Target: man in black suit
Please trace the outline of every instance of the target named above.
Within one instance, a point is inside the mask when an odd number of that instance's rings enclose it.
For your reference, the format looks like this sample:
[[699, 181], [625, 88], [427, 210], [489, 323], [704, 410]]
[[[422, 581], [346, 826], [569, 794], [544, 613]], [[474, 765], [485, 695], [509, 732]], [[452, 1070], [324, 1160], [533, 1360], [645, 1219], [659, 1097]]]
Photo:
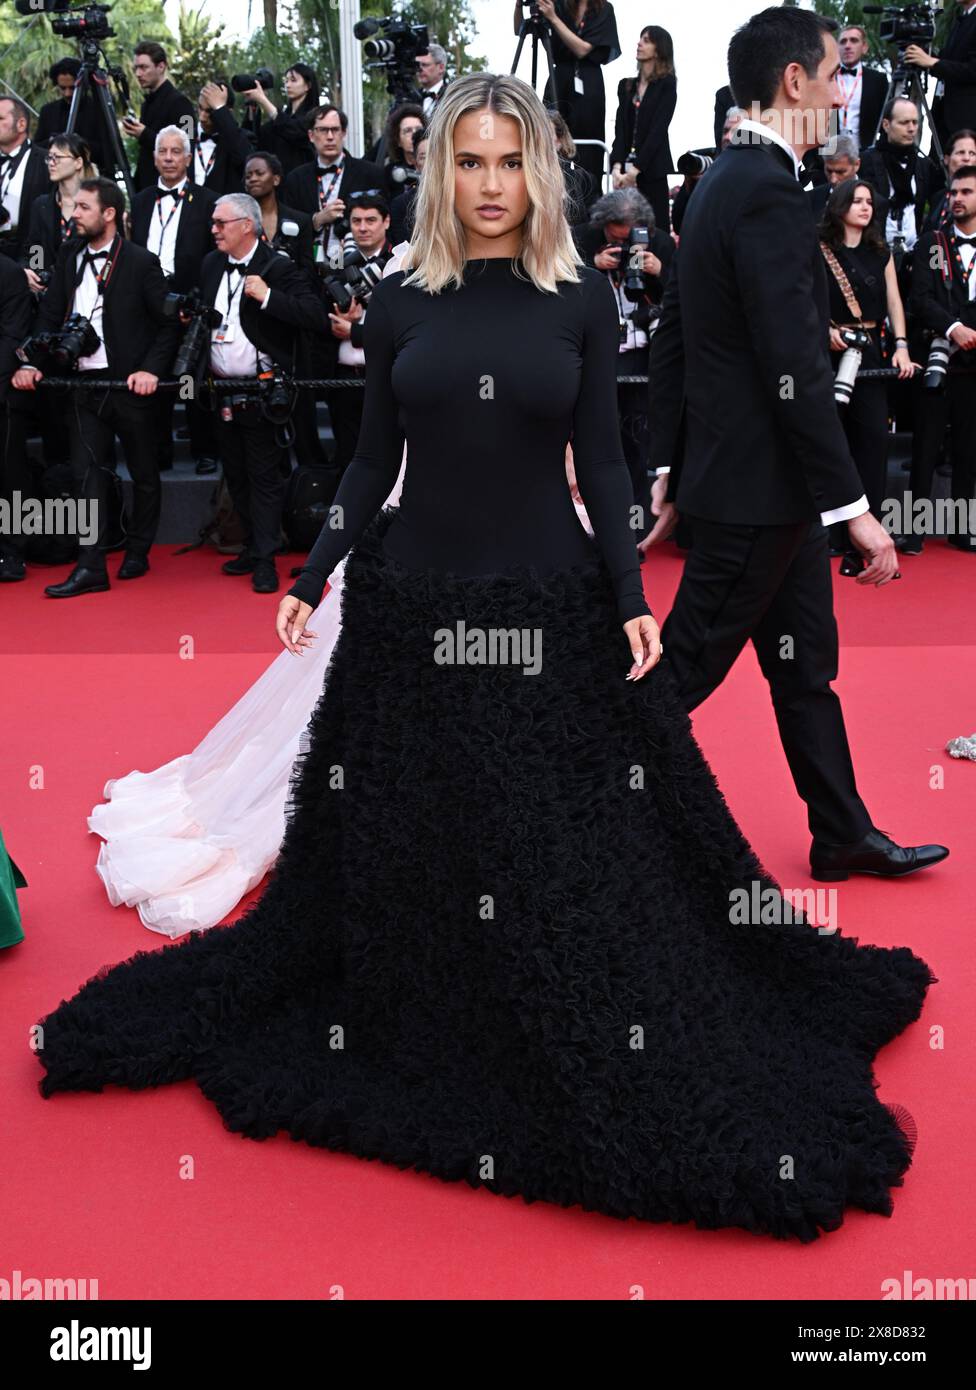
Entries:
[[[168, 125], [157, 133], [154, 154], [159, 183], [134, 195], [131, 214], [132, 240], [157, 255], [168, 283], [168, 291], [184, 294], [199, 284], [203, 259], [213, 248], [211, 220], [216, 198], [210, 190], [195, 185], [189, 177], [191, 141], [182, 127]], [[216, 442], [209, 414], [199, 411], [192, 401], [187, 402], [187, 419], [197, 474], [216, 473]], [[173, 392], [158, 393], [156, 405], [157, 465], [162, 471], [173, 467], [173, 416], [176, 400]]]
[[283, 191], [285, 204], [311, 215], [317, 239], [316, 260], [323, 266], [341, 267], [341, 235], [337, 235], [337, 223], [344, 223], [347, 202], [352, 193], [382, 190], [383, 172], [377, 165], [354, 157], [343, 148], [348, 126], [347, 114], [333, 105], [322, 105], [312, 113], [308, 135], [317, 158], [294, 169], [286, 178]]
[[[973, 452], [976, 439], [976, 169], [962, 167], [954, 174], [949, 192], [950, 219], [946, 227], [925, 232], [918, 245], [912, 292], [913, 328], [918, 331], [917, 360], [926, 361], [933, 337], [947, 339], [952, 346], [943, 392], [924, 391], [914, 433], [910, 488], [913, 498], [928, 499], [947, 423], [950, 427], [951, 494], [956, 514], [956, 530], [948, 538], [949, 545], [976, 556], [976, 526], [971, 513], [976, 506], [976, 463]], [[902, 549], [915, 555], [922, 550], [922, 535], [906, 535]]]
[[941, 51], [937, 57], [928, 53], [919, 45], [908, 45], [905, 55], [907, 63], [931, 71], [939, 84], [932, 107], [933, 118], [941, 141], [944, 145], [950, 134], [959, 129], [976, 127], [976, 0], [965, 0], [956, 5], [953, 22]]
[[919, 111], [914, 102], [903, 97], [895, 97], [885, 107], [879, 141], [861, 154], [860, 176], [872, 184], [887, 205], [876, 218], [897, 262], [903, 296], [910, 290], [910, 269], [916, 242], [924, 224], [926, 211], [941, 182], [934, 165], [922, 154], [916, 142], [919, 129]]
[[[300, 329], [324, 330], [322, 302], [287, 254], [273, 251], [262, 238], [260, 206], [249, 194], [228, 194], [216, 202], [212, 223], [217, 248], [204, 262], [201, 280], [202, 297], [223, 316], [211, 335], [210, 367], [215, 377], [248, 377], [270, 372], [276, 367], [294, 373]], [[282, 507], [291, 462], [275, 425], [265, 417], [260, 397], [220, 394], [219, 401], [218, 443], [225, 474], [235, 507], [248, 530], [242, 555], [223, 564], [223, 573], [252, 576], [252, 587], [259, 593], [273, 593], [280, 587], [274, 557], [280, 544]]]
[[156, 182], [154, 151], [156, 134], [165, 126], [178, 125], [191, 137], [195, 128], [195, 111], [189, 99], [177, 91], [167, 76], [167, 56], [162, 46], [155, 42], [142, 42], [134, 48], [133, 69], [136, 78], [145, 95], [139, 120], [126, 116], [122, 123], [123, 133], [138, 140], [139, 154], [133, 179], [136, 192], [151, 186]]
[[857, 791], [840, 703], [830, 684], [837, 676], [838, 647], [825, 526], [843, 519], [868, 563], [859, 582], [884, 585], [897, 574], [894, 542], [868, 507], [834, 402], [828, 343], [828, 286], [809, 205], [798, 181], [800, 154], [826, 139], [830, 112], [838, 103], [838, 51], [829, 22], [805, 10], [776, 7], [755, 16], [733, 36], [729, 51], [730, 81], [743, 107], [762, 112], [763, 121], [741, 121], [728, 147], [703, 177], [685, 215], [681, 243], [665, 292], [662, 318], [652, 340], [649, 373], [652, 464], [672, 471], [655, 482], [655, 506], [661, 510], [651, 542], [669, 533], [676, 520], [675, 503], [691, 521], [693, 544], [662, 638], [686, 708], [692, 710], [722, 682], [746, 642], [751, 639], [770, 687], [781, 738], [797, 789], [807, 804], [813, 877], [835, 881], [855, 872], [902, 874], [935, 862], [948, 852], [942, 847], [901, 848], [874, 827]]
[[873, 144], [887, 95], [888, 83], [884, 74], [866, 65], [865, 61], [869, 48], [867, 33], [861, 25], [847, 25], [839, 32], [838, 39], [841, 67], [837, 80], [841, 99], [838, 124], [839, 132], [852, 135], [862, 151]]
[[[7, 424], [7, 400], [10, 393], [10, 380], [20, 364], [15, 351], [29, 335], [33, 309], [33, 300], [22, 269], [8, 257], [0, 257], [0, 494], [13, 509], [15, 492], [24, 497], [30, 496], [31, 480], [25, 457], [20, 451], [8, 450], [6, 446]], [[25, 576], [22, 535], [0, 533], [0, 582], [22, 580]]]
[[430, 44], [426, 54], [419, 55], [416, 62], [418, 90], [421, 100], [425, 125], [429, 124], [438, 103], [443, 96], [449, 83], [446, 73], [447, 54], [445, 49], [437, 44]]
[[30, 112], [18, 98], [3, 96], [0, 100], [0, 203], [8, 215], [0, 230], [0, 252], [17, 261], [26, 254], [31, 208], [36, 198], [51, 189], [45, 152], [30, 140]]
[[[61, 247], [51, 284], [40, 303], [36, 331], [59, 329], [71, 312], [87, 317], [98, 338], [98, 345], [78, 359], [77, 370], [89, 380], [126, 378], [128, 390], [79, 389], [72, 393], [72, 464], [79, 500], [96, 509], [99, 535], [80, 542], [78, 563], [64, 582], [45, 587], [49, 597], [67, 597], [110, 588], [101, 533], [107, 510], [106, 472], [114, 466], [113, 438], [121, 440], [133, 482], [134, 508], [126, 539], [126, 554], [116, 577], [127, 580], [145, 574], [149, 567], [148, 554], [159, 524], [161, 492], [153, 439], [154, 397], [159, 378], [169, 369], [179, 336], [179, 323], [162, 312], [166, 285], [158, 259], [145, 249], [126, 241], [120, 232], [125, 208], [124, 196], [115, 182], [102, 178], [84, 180], [75, 198], [73, 217], [82, 241], [72, 238]], [[33, 390], [43, 374], [34, 367], [23, 367], [12, 378], [15, 388]]]
[[255, 147], [251, 135], [240, 127], [232, 112], [234, 98], [232, 90], [225, 83], [209, 82], [201, 90], [198, 103], [198, 123], [193, 145], [191, 172], [194, 182], [207, 188], [217, 196], [243, 190], [244, 166]]
[[[59, 96], [41, 107], [34, 137], [37, 146], [45, 147], [52, 136], [65, 132], [77, 75], [81, 65], [79, 58], [66, 56], [51, 65], [48, 71], [50, 80], [58, 90]], [[91, 153], [92, 161], [102, 174], [111, 173], [111, 159], [106, 152], [106, 142], [103, 121], [92, 90], [88, 90], [80, 105], [74, 130], [87, 144]]]

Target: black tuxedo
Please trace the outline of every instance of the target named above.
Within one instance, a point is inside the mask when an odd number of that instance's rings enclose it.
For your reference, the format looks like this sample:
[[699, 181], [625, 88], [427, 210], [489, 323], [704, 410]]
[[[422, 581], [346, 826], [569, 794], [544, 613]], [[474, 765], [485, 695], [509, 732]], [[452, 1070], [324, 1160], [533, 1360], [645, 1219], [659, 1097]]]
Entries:
[[[242, 191], [245, 165], [247, 160], [254, 151], [254, 144], [250, 134], [239, 125], [229, 107], [224, 106], [210, 111], [211, 135], [202, 138], [214, 138], [213, 163], [206, 175], [204, 186], [218, 197], [228, 193]], [[191, 172], [195, 178], [200, 174], [196, 164], [197, 140], [194, 140]]]
[[[940, 241], [935, 231], [928, 231], [920, 238], [917, 247], [915, 272], [913, 278], [911, 307], [914, 319], [920, 329], [929, 337], [933, 335], [944, 336], [951, 325], [959, 320], [967, 327], [976, 329], [976, 302], [970, 300], [966, 286], [961, 281], [953, 256], [948, 258], [950, 273], [946, 277], [938, 267], [942, 259], [935, 250]], [[976, 370], [976, 349], [957, 353], [950, 359], [950, 370]], [[950, 248], [954, 242], [951, 224], [944, 234]]]
[[25, 158], [26, 164], [21, 190], [17, 229], [12, 233], [7, 232], [5, 227], [0, 227], [0, 250], [14, 260], [24, 260], [29, 244], [30, 221], [33, 204], [41, 196], [49, 192], [51, 188], [46, 162], [46, 152], [32, 142]]
[[154, 158], [155, 138], [160, 129], [168, 125], [177, 125], [186, 131], [189, 137], [195, 126], [197, 112], [189, 99], [177, 91], [170, 80], [166, 78], [157, 89], [146, 96], [141, 109], [140, 119], [145, 128], [138, 137], [139, 152], [136, 168], [133, 176], [136, 192], [156, 184], [158, 178]]
[[[306, 329], [321, 332], [327, 321], [321, 299], [314, 292], [303, 273], [286, 254], [274, 251], [265, 241], [258, 244], [246, 272], [263, 278], [272, 291], [267, 307], [263, 310], [255, 299], [242, 295], [240, 307], [241, 328], [259, 351], [270, 356], [276, 364], [289, 371], [294, 368], [299, 330]], [[215, 305], [222, 276], [227, 272], [228, 256], [214, 250], [204, 259], [200, 280], [201, 293], [207, 305]]]
[[22, 268], [9, 259], [0, 257], [0, 403], [6, 399], [11, 375], [23, 364], [16, 358], [15, 350], [29, 336], [33, 309], [33, 300]]
[[858, 137], [859, 146], [862, 151], [873, 145], [884, 107], [888, 89], [887, 77], [881, 71], [867, 66], [862, 61], [861, 71], [860, 112], [859, 116]]
[[976, 11], [971, 11], [968, 16], [957, 15], [940, 53], [939, 59], [929, 71], [945, 84], [944, 95], [933, 102], [933, 115], [937, 130], [943, 143], [956, 131], [965, 128], [976, 128]]
[[[720, 684], [746, 642], [752, 640], [770, 688], [784, 748], [815, 839], [850, 844], [868, 831], [871, 819], [858, 796], [839, 703], [829, 683], [837, 676], [837, 647], [826, 532], [818, 514], [858, 502], [864, 492], [834, 404], [828, 341], [827, 279], [813, 219], [788, 152], [771, 143], [733, 142], [702, 177], [684, 215], [681, 242], [664, 295], [663, 312], [649, 352], [649, 407], [653, 465], [673, 466], [668, 494], [691, 520], [692, 548], [662, 640], [689, 711]], [[786, 659], [782, 644], [787, 634], [793, 643]]]
[[[168, 279], [168, 289], [183, 294], [199, 284], [203, 260], [212, 249], [211, 220], [217, 195], [188, 181], [183, 190], [175, 250], [173, 275]], [[132, 204], [131, 219], [133, 243], [146, 248], [153, 218], [157, 216], [157, 204], [161, 190], [158, 184], [136, 194]], [[160, 205], [164, 220], [171, 211], [172, 199], [166, 196]]]
[[[305, 275], [317, 295], [319, 291], [319, 281], [314, 262], [314, 234], [310, 215], [287, 205], [278, 200], [278, 225], [276, 234], [270, 245], [274, 251], [283, 251], [289, 255], [293, 262]], [[282, 233], [282, 227], [285, 222], [294, 222], [298, 228], [297, 236], [285, 238]]]
[[[314, 159], [299, 166], [286, 176], [282, 190], [285, 202], [290, 206], [313, 216], [320, 211], [319, 194], [320, 189], [318, 160]], [[344, 167], [336, 195], [338, 199], [348, 202], [350, 195], [354, 192], [374, 188], [383, 189], [383, 171], [379, 166], [368, 161], [357, 159], [346, 153]]]

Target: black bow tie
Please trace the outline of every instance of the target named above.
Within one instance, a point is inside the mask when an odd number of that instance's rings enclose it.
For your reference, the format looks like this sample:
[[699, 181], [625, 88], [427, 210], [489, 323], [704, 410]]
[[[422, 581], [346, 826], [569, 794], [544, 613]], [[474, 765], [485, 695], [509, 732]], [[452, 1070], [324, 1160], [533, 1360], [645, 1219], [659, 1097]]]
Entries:
[[840, 71], [844, 75], [856, 76], [858, 71], [858, 66], [849, 66], [841, 64]]
[[246, 274], [248, 270], [248, 264], [241, 262], [228, 262], [228, 271], [235, 271], [240, 274]]
[[85, 250], [84, 257], [85, 264], [93, 264], [97, 261], [107, 259], [109, 253], [107, 249], [93, 252], [89, 250]]
[[960, 246], [965, 245], [972, 246], [976, 246], [976, 235], [968, 237], [962, 237], [957, 235], [955, 238], [956, 244]]
[[333, 173], [339, 170], [340, 166], [336, 164], [331, 164], [333, 165], [325, 166], [319, 165], [318, 167], [320, 174], [325, 173]]
[[175, 200], [180, 198], [182, 191], [174, 188], [165, 188], [160, 186], [157, 191], [158, 199], [169, 196]]

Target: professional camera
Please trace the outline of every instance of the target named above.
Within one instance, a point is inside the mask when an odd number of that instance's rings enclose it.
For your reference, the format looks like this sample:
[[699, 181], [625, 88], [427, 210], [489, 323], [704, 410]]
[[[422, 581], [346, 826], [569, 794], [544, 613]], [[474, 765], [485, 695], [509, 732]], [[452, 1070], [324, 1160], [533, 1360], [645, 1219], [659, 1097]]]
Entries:
[[696, 151], [689, 151], [678, 158], [675, 168], [678, 173], [685, 177], [701, 176], [714, 163], [714, 156]]
[[926, 390], [939, 391], [944, 385], [950, 356], [957, 350], [957, 346], [945, 337], [936, 335], [932, 340], [923, 378], [923, 385]]
[[863, 6], [863, 14], [880, 14], [879, 40], [885, 44], [894, 44], [901, 48], [913, 44], [924, 45], [933, 41], [936, 30], [935, 6], [925, 3], [913, 3], [902, 6]]
[[633, 302], [641, 300], [645, 294], [644, 273], [641, 264], [633, 254], [633, 249], [638, 246], [642, 252], [649, 248], [650, 236], [648, 226], [636, 223], [630, 227], [626, 241], [622, 244], [620, 266], [626, 268], [623, 282], [621, 288], [625, 297]]
[[867, 329], [849, 328], [839, 330], [841, 338], [847, 345], [837, 369], [834, 385], [834, 397], [838, 405], [849, 404], [864, 353], [871, 344], [871, 337]]
[[240, 74], [232, 76], [230, 80], [230, 85], [235, 92], [240, 93], [253, 90], [259, 86], [266, 92], [274, 88], [275, 82], [274, 74], [268, 68], [258, 68], [254, 74]]
[[383, 268], [375, 264], [367, 265], [364, 256], [353, 243], [343, 247], [343, 268], [342, 273], [324, 278], [324, 286], [339, 309], [344, 312], [348, 311], [353, 295], [362, 306], [367, 303], [373, 289], [382, 277]]
[[420, 174], [418, 170], [406, 166], [396, 165], [391, 169], [391, 178], [394, 183], [402, 185], [416, 184], [419, 182]]
[[[416, 59], [429, 52], [429, 39], [427, 27], [423, 25], [410, 25], [396, 15], [391, 17], [363, 19], [353, 26], [354, 36], [363, 42], [363, 57], [371, 60], [366, 66], [386, 70], [388, 91], [403, 100], [416, 93]], [[384, 36], [377, 38], [370, 37], [382, 30]]]
[[99, 346], [101, 341], [91, 322], [80, 314], [72, 313], [60, 328], [32, 335], [15, 351], [19, 360], [46, 372], [74, 370], [80, 358], [91, 355]]
[[35, 17], [39, 12], [67, 16], [63, 18], [52, 17], [50, 22], [53, 32], [63, 37], [76, 37], [98, 41], [115, 36], [115, 31], [109, 27], [108, 13], [112, 6], [93, 3], [72, 9], [68, 0], [15, 0], [15, 8], [20, 14]]
[[219, 311], [203, 302], [197, 290], [185, 294], [169, 293], [164, 297], [163, 312], [169, 318], [179, 318], [188, 324], [173, 363], [172, 372], [176, 378], [194, 374], [202, 353], [209, 345], [211, 329], [221, 323], [221, 315]]

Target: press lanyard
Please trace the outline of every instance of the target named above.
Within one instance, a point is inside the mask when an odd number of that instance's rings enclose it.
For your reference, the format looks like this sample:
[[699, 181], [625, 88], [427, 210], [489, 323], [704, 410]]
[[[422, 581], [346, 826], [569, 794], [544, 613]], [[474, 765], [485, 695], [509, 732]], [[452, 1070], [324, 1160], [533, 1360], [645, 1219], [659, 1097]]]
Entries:
[[166, 231], [174, 216], [175, 216], [185, 192], [185, 186], [173, 200], [173, 205], [164, 223], [161, 210], [162, 200], [162, 196], [157, 196], [156, 205], [156, 210], [160, 225], [160, 247], [162, 247]]
[[344, 163], [345, 162], [341, 161], [331, 175], [331, 180], [326, 191], [323, 186], [324, 182], [324, 176], [319, 176], [319, 207], [322, 211], [326, 206], [337, 180], [340, 179], [343, 171]]
[[863, 75], [863, 67], [860, 67], [855, 77], [851, 88], [842, 104], [843, 120], [844, 130], [848, 130], [849, 109], [855, 95], [861, 83]]
[[[245, 277], [229, 265], [226, 271], [227, 281], [227, 308], [225, 312], [225, 323], [229, 323], [231, 310], [235, 299], [242, 293]], [[231, 287], [231, 280], [236, 273], [238, 281], [237, 289], [232, 292]]]
[[195, 152], [196, 166], [199, 175], [198, 182], [202, 185], [204, 185], [214, 166], [217, 149], [215, 142], [207, 163], [204, 167], [198, 142]]

